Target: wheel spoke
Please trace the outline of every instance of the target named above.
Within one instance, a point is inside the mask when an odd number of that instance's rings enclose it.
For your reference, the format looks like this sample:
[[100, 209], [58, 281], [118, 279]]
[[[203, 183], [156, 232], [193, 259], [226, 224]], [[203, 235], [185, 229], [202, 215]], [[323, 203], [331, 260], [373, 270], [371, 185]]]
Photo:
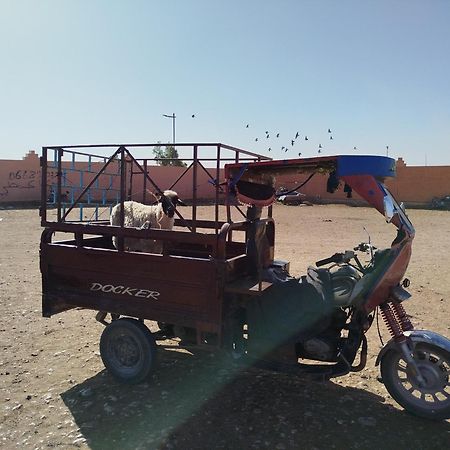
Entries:
[[418, 371], [423, 379], [421, 384], [418, 380], [414, 370], [405, 361], [400, 351], [389, 354], [382, 362], [381, 370], [385, 384], [394, 399], [406, 409], [420, 416], [434, 419], [447, 415], [450, 404], [450, 360], [449, 353], [431, 344], [420, 343], [415, 347], [414, 356]]

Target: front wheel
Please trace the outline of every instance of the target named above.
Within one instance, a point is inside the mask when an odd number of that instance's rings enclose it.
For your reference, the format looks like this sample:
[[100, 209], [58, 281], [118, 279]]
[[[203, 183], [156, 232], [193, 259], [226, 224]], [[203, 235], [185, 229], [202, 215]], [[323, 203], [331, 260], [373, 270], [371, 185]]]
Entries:
[[425, 383], [420, 384], [401, 352], [395, 349], [388, 351], [381, 360], [381, 374], [383, 382], [391, 396], [403, 407], [412, 414], [425, 418], [435, 420], [444, 420], [450, 418], [450, 354], [444, 350], [431, 344], [418, 343], [415, 347], [414, 356], [418, 369]]
[[137, 320], [129, 318], [123, 318], [113, 321], [105, 327], [100, 340], [100, 353], [104, 364], [108, 371], [120, 382], [130, 384], [135, 384], [140, 382], [147, 378], [154, 366], [156, 355], [156, 345], [154, 337], [148, 328], [141, 322]]

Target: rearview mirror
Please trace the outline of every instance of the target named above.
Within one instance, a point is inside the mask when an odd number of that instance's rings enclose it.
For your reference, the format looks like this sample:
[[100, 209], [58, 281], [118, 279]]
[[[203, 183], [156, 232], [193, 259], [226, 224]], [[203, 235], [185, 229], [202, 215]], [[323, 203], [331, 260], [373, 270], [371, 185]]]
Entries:
[[391, 197], [387, 195], [385, 196], [384, 197], [384, 215], [387, 223], [391, 222], [391, 221], [395, 214], [395, 208]]

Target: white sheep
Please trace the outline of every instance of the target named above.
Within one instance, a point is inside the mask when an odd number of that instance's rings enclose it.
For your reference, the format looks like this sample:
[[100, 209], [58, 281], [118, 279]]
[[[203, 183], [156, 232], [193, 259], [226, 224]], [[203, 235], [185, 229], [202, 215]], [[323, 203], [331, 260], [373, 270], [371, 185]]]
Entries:
[[[177, 193], [167, 189], [160, 197], [157, 204], [153, 205], [146, 205], [133, 201], [128, 201], [124, 202], [124, 226], [128, 227], [145, 229], [152, 228], [171, 230], [174, 224], [174, 215], [177, 204], [185, 205], [178, 197]], [[126, 250], [150, 253], [162, 253], [163, 249], [163, 243], [159, 240], [129, 238], [125, 238], [124, 242], [124, 246]], [[111, 225], [120, 226], [120, 204], [116, 204], [112, 210], [110, 220]], [[117, 237], [113, 237], [113, 244], [117, 249]]]

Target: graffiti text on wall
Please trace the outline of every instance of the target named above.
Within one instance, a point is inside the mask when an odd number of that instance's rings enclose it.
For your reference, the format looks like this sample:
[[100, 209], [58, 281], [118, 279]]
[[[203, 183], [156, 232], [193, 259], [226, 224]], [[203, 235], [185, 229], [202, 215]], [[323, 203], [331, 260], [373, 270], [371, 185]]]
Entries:
[[6, 197], [10, 194], [11, 190], [21, 190], [34, 189], [38, 187], [38, 182], [40, 175], [40, 171], [36, 170], [18, 170], [9, 172], [8, 180], [4, 185], [0, 187], [0, 198]]

